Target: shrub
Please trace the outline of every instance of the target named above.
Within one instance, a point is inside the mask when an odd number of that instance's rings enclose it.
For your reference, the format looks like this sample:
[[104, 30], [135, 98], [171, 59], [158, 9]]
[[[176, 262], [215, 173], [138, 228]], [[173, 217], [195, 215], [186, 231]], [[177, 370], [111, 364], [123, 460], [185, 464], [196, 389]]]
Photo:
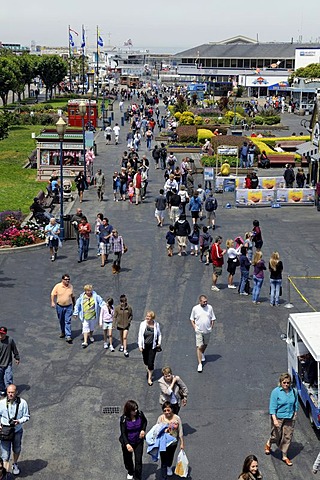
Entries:
[[179, 120], [181, 116], [181, 112], [176, 112], [174, 115], [175, 118], [179, 121]]
[[[215, 167], [216, 165], [217, 159], [217, 155], [212, 155], [214, 156], [202, 156], [201, 160], [201, 164], [205, 167]], [[233, 156], [219, 156], [218, 161], [218, 165], [220, 165], [223, 163], [227, 162], [232, 167], [236, 167], [237, 163], [237, 157]]]
[[197, 141], [197, 130], [195, 126], [189, 125], [190, 126], [185, 125], [187, 126], [178, 126], [176, 130], [179, 141], [180, 142], [184, 142], [188, 143], [189, 142], [196, 143]]
[[21, 224], [22, 218], [22, 214], [20, 211], [16, 212], [10, 211], [0, 212], [0, 247], [18, 247], [33, 244], [40, 238], [43, 239], [44, 235], [43, 229], [34, 224], [27, 224], [23, 228]]
[[7, 117], [4, 114], [0, 114], [0, 141], [8, 136], [9, 124]]
[[255, 116], [253, 120], [256, 125], [263, 125], [264, 121], [264, 118], [261, 116]]
[[198, 137], [197, 139], [199, 143], [204, 143], [206, 139], [210, 139], [214, 136], [212, 131], [207, 129], [198, 129]]
[[275, 115], [275, 116], [266, 117], [264, 120], [264, 122], [266, 125], [270, 125], [279, 124], [281, 120], [280, 121], [280, 116]]
[[194, 114], [191, 112], [186, 111], [182, 113], [180, 117], [179, 122], [182, 125], [192, 125], [195, 123]]
[[196, 116], [194, 119], [195, 124], [198, 125], [202, 125], [203, 123], [203, 118], [200, 116]]

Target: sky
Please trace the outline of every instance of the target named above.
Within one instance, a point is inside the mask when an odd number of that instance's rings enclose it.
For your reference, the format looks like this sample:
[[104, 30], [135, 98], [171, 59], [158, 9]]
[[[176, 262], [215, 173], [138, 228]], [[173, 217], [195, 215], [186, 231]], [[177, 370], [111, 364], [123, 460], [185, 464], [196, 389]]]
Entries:
[[56, 46], [68, 46], [68, 25], [77, 32], [81, 32], [81, 24], [85, 25], [88, 44], [94, 45], [97, 24], [105, 45], [121, 47], [127, 39], [132, 39], [133, 47], [175, 53], [205, 43], [218, 41], [238, 35], [243, 35], [264, 42], [283, 42], [298, 41], [302, 36], [302, 42], [320, 42], [319, 13], [319, 0], [309, 0], [305, 9], [301, 12], [301, 6], [291, 0], [268, 0], [267, 2], [230, 0], [226, 3], [215, 0], [161, 0], [148, 2], [129, 0], [56, 0], [49, 2], [42, 0], [16, 0], [12, 3], [3, 0], [0, 15], [0, 42], [5, 43], [17, 43], [29, 47], [33, 39], [37, 45]]

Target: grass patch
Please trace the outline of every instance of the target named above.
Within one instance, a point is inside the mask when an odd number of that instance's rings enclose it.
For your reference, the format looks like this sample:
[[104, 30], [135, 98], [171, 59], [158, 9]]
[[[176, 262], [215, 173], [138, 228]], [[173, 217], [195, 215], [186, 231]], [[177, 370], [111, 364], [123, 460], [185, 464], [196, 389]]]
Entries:
[[15, 126], [10, 128], [9, 136], [0, 142], [0, 211], [11, 210], [20, 210], [25, 214], [29, 213], [29, 208], [33, 199], [41, 189], [45, 189], [47, 182], [37, 182], [36, 177], [37, 173], [36, 169], [22, 169], [32, 151], [35, 149], [35, 140], [31, 138], [31, 133], [35, 132], [37, 136], [43, 128], [41, 125], [28, 125], [26, 126]]

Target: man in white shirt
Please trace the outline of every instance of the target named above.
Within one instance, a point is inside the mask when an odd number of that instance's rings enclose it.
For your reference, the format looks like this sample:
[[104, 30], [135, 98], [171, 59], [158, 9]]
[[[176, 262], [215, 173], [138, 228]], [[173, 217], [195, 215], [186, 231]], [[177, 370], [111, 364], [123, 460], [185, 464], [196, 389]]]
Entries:
[[209, 342], [210, 336], [214, 323], [216, 319], [212, 306], [208, 304], [207, 296], [203, 295], [200, 295], [199, 300], [199, 304], [193, 307], [192, 312], [191, 310], [190, 320], [195, 331], [196, 337], [197, 357], [198, 361], [198, 365], [197, 370], [200, 374], [203, 370], [202, 362], [206, 361], [204, 353], [206, 349]]
[[118, 124], [117, 122], [113, 128], [113, 130], [115, 137], [115, 144], [117, 145], [119, 141], [120, 128]]

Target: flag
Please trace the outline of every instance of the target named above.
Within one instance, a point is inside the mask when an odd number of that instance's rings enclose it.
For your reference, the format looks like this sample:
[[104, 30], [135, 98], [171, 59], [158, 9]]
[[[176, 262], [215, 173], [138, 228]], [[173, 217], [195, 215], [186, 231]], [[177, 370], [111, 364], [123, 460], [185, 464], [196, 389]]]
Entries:
[[72, 34], [69, 32], [69, 42], [71, 47], [74, 47], [75, 45]]
[[78, 32], [77, 32], [74, 30], [70, 28], [69, 27], [69, 31], [73, 32], [74, 33], [78, 36], [79, 35]]
[[124, 41], [124, 46], [132, 46], [133, 44], [132, 45], [132, 41], [133, 40], [129, 39], [125, 42]]
[[86, 44], [85, 41], [85, 30], [83, 26], [82, 28], [82, 37], [81, 48], [84, 48]]
[[98, 36], [97, 43], [98, 46], [103, 47], [104, 43], [102, 38], [99, 34]]

